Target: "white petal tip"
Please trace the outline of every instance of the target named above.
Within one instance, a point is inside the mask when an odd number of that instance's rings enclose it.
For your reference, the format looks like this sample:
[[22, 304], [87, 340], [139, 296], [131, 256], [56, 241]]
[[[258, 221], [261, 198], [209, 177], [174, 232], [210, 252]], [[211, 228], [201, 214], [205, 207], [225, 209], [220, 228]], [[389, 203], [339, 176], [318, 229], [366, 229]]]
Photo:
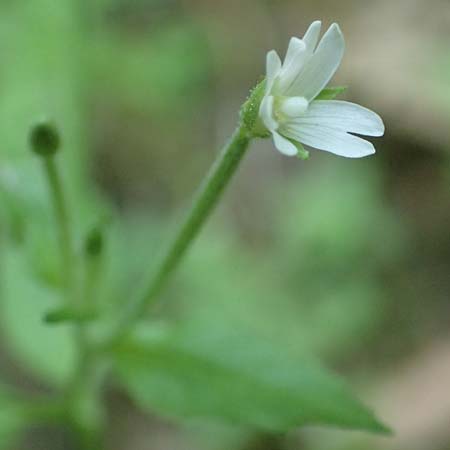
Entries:
[[385, 132], [385, 126], [381, 118], [381, 117], [377, 116], [379, 117], [379, 122], [378, 127], [379, 125], [378, 134], [377, 133], [376, 137], [380, 137], [384, 136]]
[[320, 20], [316, 20], [312, 22], [311, 25], [311, 26], [316, 27], [321, 27], [322, 25], [322, 21]]
[[337, 23], [333, 23], [330, 27], [328, 31], [329, 32], [337, 35], [342, 42], [344, 42], [344, 36], [342, 31], [340, 27]]
[[268, 52], [266, 57], [267, 67], [268, 70], [272, 69], [272, 70], [276, 69], [277, 66], [281, 65], [281, 61], [279, 56], [277, 52], [274, 50], [272, 50]]
[[374, 146], [370, 151], [368, 151], [365, 153], [360, 156], [362, 157], [370, 156], [376, 154], [376, 150]]
[[372, 130], [369, 132], [364, 133], [364, 132], [358, 134], [366, 135], [376, 137], [382, 137], [385, 133], [385, 126], [383, 121], [381, 117], [376, 113], [370, 110], [366, 110], [371, 114], [372, 126]]
[[341, 28], [340, 27], [338, 23], [334, 22], [330, 27], [330, 29], [335, 30], [342, 34]]
[[267, 53], [266, 58], [266, 76], [267, 80], [266, 87], [266, 94], [269, 93], [281, 68], [281, 60], [275, 50], [272, 50]]
[[[372, 144], [367, 141], [365, 141], [366, 145], [364, 149], [363, 150], [362, 148], [360, 152], [350, 152], [348, 153], [344, 152], [338, 156], [341, 156], [352, 159], [357, 159], [366, 157], [374, 155], [376, 152], [375, 148]], [[370, 144], [370, 146], [368, 145], [367, 144]]]
[[297, 37], [293, 37], [290, 39], [289, 46], [293, 46], [297, 51], [299, 51], [306, 48], [306, 46], [305, 42], [301, 39]]

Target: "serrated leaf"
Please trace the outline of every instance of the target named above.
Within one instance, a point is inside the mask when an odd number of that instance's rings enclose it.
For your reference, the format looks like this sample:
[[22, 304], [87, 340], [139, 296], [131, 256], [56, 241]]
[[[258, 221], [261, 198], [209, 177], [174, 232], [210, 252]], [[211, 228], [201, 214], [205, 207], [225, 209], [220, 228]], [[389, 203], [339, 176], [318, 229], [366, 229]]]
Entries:
[[345, 86], [340, 86], [336, 87], [329, 87], [322, 90], [314, 100], [332, 100], [336, 98], [337, 96], [346, 91], [347, 87]]
[[272, 431], [284, 431], [307, 424], [326, 425], [377, 432], [386, 431], [373, 415], [352, 396], [338, 378], [330, 374], [309, 358], [300, 359], [291, 357], [285, 349], [273, 347], [270, 343], [253, 336], [238, 334], [234, 332], [218, 333], [217, 327], [207, 330], [185, 328], [164, 333], [156, 337], [136, 336], [116, 350], [116, 369], [122, 383], [137, 403], [144, 408], [171, 418], [188, 419], [214, 419], [249, 427]]

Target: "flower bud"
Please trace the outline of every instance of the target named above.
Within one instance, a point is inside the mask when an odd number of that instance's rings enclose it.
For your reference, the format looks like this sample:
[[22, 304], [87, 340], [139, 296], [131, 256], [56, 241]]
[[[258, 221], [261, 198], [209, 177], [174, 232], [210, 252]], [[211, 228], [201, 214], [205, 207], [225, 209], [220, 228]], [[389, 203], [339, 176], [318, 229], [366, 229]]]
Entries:
[[101, 254], [103, 250], [104, 244], [104, 239], [102, 231], [97, 227], [91, 230], [86, 237], [85, 242], [85, 254], [89, 257], [95, 257]]
[[38, 155], [44, 157], [50, 157], [57, 153], [61, 145], [61, 141], [59, 133], [56, 127], [52, 123], [44, 121], [35, 125], [31, 130], [29, 140], [32, 151]]

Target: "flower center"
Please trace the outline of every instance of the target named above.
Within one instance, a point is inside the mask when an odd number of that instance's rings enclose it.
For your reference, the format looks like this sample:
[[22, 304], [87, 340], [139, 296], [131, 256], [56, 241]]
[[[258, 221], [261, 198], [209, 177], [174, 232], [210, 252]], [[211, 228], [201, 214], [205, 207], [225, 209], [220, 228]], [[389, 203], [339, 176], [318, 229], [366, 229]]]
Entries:
[[303, 97], [288, 97], [282, 101], [279, 110], [280, 113], [291, 118], [298, 117], [302, 115], [306, 112], [309, 105], [308, 101]]
[[280, 97], [275, 98], [274, 107], [274, 117], [278, 123], [289, 121], [291, 119], [300, 117], [305, 114], [308, 108], [309, 104], [305, 97]]

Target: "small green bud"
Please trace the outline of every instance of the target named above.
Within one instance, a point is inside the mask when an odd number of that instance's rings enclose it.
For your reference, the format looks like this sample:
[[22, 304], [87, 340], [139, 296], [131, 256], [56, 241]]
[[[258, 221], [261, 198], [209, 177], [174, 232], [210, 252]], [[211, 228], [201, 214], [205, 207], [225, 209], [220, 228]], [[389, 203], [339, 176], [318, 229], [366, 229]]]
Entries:
[[102, 231], [96, 227], [91, 230], [86, 237], [85, 242], [85, 254], [90, 257], [95, 257], [101, 254], [103, 250], [104, 244], [104, 237]]
[[46, 313], [43, 318], [43, 321], [48, 324], [58, 324], [70, 322], [80, 323], [84, 323], [96, 320], [98, 317], [98, 312], [92, 309], [84, 310], [80, 310], [63, 307], [63, 308], [53, 310]]
[[35, 125], [31, 130], [29, 140], [32, 151], [38, 155], [44, 157], [50, 157], [57, 153], [61, 145], [61, 141], [59, 133], [55, 125], [50, 122], [45, 121]]

